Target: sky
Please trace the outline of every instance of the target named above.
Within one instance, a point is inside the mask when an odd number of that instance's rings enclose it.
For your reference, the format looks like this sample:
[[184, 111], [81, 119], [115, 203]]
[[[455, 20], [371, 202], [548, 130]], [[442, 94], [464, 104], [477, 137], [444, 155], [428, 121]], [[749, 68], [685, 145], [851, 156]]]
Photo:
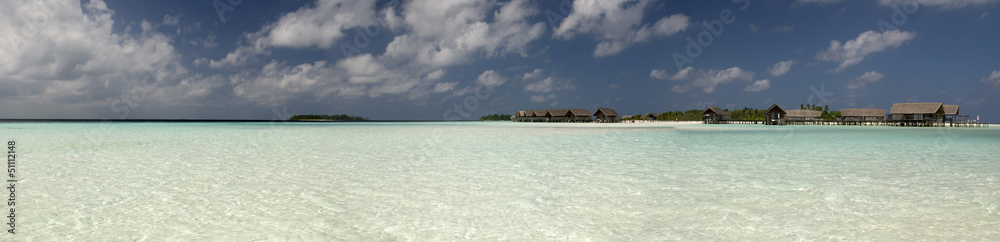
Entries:
[[349, 114], [380, 120], [471, 120], [483, 115], [534, 109], [613, 108], [623, 115], [717, 107], [731, 109], [752, 108], [765, 109], [774, 103], [791, 109], [803, 104], [828, 105], [831, 110], [850, 108], [889, 108], [896, 102], [936, 102], [961, 105], [960, 112], [987, 122], [1000, 123], [1000, 5], [1000, 0], [736, 0], [714, 1], [597, 0], [397, 0], [359, 1], [337, 0], [277, 1], [214, 0], [168, 1], [89, 0], [10, 0], [0, 10], [0, 119], [285, 119], [294, 114]]

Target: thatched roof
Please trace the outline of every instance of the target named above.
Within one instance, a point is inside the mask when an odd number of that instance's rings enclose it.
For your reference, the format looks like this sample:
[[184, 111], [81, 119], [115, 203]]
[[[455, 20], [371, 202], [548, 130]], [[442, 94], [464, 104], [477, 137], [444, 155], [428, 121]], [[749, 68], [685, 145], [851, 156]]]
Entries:
[[589, 110], [583, 109], [574, 108], [570, 108], [568, 111], [568, 114], [573, 116], [582, 117], [587, 117], [591, 116]]
[[543, 117], [547, 116], [548, 112], [548, 110], [533, 110], [533, 113], [535, 117]]
[[943, 105], [943, 110], [944, 108], [945, 115], [958, 115], [959, 111], [959, 105]]
[[854, 108], [850, 109], [842, 109], [841, 112], [842, 116], [847, 117], [885, 117], [886, 111], [888, 111], [884, 109], [864, 108]]
[[773, 104], [766, 112], [766, 113], [770, 113], [775, 112], [785, 114], [786, 112], [776, 104]]
[[591, 116], [598, 116], [598, 113], [602, 113], [606, 116], [613, 117], [619, 115], [613, 109], [609, 108], [598, 108], [598, 110]]
[[563, 117], [567, 115], [568, 111], [569, 110], [561, 109], [547, 109], [548, 113], [553, 117]]
[[634, 115], [627, 115], [622, 117], [624, 118], [622, 119], [629, 119], [634, 117]]
[[713, 107], [715, 106], [711, 107], [710, 107], [703, 112], [702, 115], [704, 115], [712, 113], [716, 114], [729, 116], [730, 114], [730, 113], [725, 111], [718, 107]]
[[822, 112], [821, 111], [811, 110], [787, 110], [785, 114], [789, 117], [799, 117], [816, 118], [821, 117]]
[[643, 119], [648, 119], [649, 117], [653, 117], [654, 119], [658, 119], [661, 115], [661, 113], [647, 113], [642, 116]]
[[890, 114], [944, 114], [943, 103], [894, 103], [891, 109]]

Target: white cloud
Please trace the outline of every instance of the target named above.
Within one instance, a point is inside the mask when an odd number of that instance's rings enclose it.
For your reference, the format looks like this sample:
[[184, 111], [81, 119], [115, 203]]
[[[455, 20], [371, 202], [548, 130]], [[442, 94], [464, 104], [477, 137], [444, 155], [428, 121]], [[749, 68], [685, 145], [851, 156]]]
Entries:
[[793, 60], [788, 60], [786, 61], [781, 61], [768, 68], [767, 71], [773, 76], [780, 76], [785, 75], [796, 62]]
[[266, 26], [262, 29], [263, 37], [271, 46], [294, 48], [312, 48], [329, 49], [345, 35], [345, 31], [357, 27], [373, 26], [378, 25], [374, 18], [374, 1], [326, 0], [317, 0], [313, 6], [302, 7], [296, 11], [284, 15], [274, 23]]
[[163, 20], [162, 23], [164, 25], [170, 26], [177, 25], [180, 21], [180, 19], [181, 15], [177, 15], [173, 16], [169, 15], [165, 15]]
[[448, 1], [416, 0], [404, 5], [402, 23], [410, 28], [410, 33], [398, 36], [387, 46], [385, 56], [400, 62], [412, 61], [420, 65], [435, 68], [466, 63], [474, 57], [483, 53], [488, 57], [512, 54], [527, 56], [527, 45], [540, 37], [545, 28], [544, 23], [529, 24], [527, 18], [537, 15], [539, 11], [522, 0], [516, 0], [504, 4], [492, 14], [492, 22], [486, 22], [489, 10], [494, 8], [493, 3], [474, 0]]
[[836, 62], [841, 64], [832, 72], [839, 72], [850, 66], [855, 65], [861, 62], [870, 55], [892, 48], [897, 48], [905, 42], [914, 38], [916, 33], [905, 31], [894, 30], [881, 33], [873, 31], [867, 31], [859, 35], [858, 37], [843, 44], [837, 40], [832, 40], [829, 48], [819, 51], [816, 56], [817, 60]]
[[667, 80], [682, 81], [688, 82], [686, 84], [673, 86], [671, 90], [678, 93], [683, 93], [688, 91], [693, 88], [701, 88], [704, 93], [712, 93], [718, 85], [728, 83], [734, 80], [745, 81], [747, 82], [752, 81], [755, 74], [752, 72], [745, 71], [738, 67], [734, 67], [723, 70], [696, 70], [692, 67], [688, 67], [671, 76], [662, 70], [654, 70], [650, 73], [652, 78]]
[[435, 71], [434, 71], [427, 74], [425, 77], [426, 80], [438, 80], [442, 78], [446, 72], [446, 70], [440, 69]]
[[454, 89], [454, 87], [459, 83], [457, 82], [441, 82], [443, 83], [438, 83], [436, 84], [433, 92], [436, 93], [440, 93], [449, 91]]
[[[33, 105], [52, 107], [56, 110], [83, 108], [98, 108], [102, 111], [109, 110], [111, 103], [134, 90], [143, 90], [141, 98], [134, 98], [132, 104], [141, 105], [155, 86], [141, 80], [156, 80], [157, 88], [162, 88], [174, 83], [160, 80], [174, 80], [186, 74], [187, 70], [179, 63], [180, 57], [167, 36], [154, 30], [151, 23], [142, 20], [139, 31], [115, 32], [114, 12], [101, 0], [93, 0], [83, 4], [79, 1], [5, 1], [0, 13], [0, 47], [0, 82], [8, 91], [0, 91], [0, 98], [6, 104], [24, 103]], [[167, 106], [179, 99], [165, 100]]]
[[576, 88], [570, 81], [556, 79], [555, 77], [549, 77], [542, 80], [525, 85], [524, 90], [532, 92], [549, 92], [562, 90], [566, 90]]
[[540, 77], [543, 71], [543, 69], [534, 69], [532, 72], [524, 73], [522, 77], [522, 80], [526, 80], [533, 79]]
[[[222, 59], [209, 61], [209, 66], [217, 68], [240, 65], [257, 58], [263, 58], [276, 48], [313, 48], [338, 50], [345, 43], [356, 45], [355, 31], [375, 31], [381, 34], [391, 34], [392, 41], [385, 46], [385, 52], [380, 55], [361, 53], [342, 59], [333, 65], [306, 64], [293, 67], [277, 62], [270, 71], [246, 72], [244, 78], [258, 80], [254, 75], [269, 76], [274, 79], [312, 80], [294, 77], [306, 67], [315, 73], [326, 73], [311, 90], [285, 89], [277, 92], [290, 94], [350, 98], [364, 96], [375, 97], [386, 94], [400, 94], [412, 99], [422, 98], [433, 93], [460, 92], [458, 82], [441, 82], [449, 66], [467, 64], [479, 58], [487, 58], [512, 54], [527, 56], [528, 45], [544, 34], [545, 24], [540, 22], [532, 24], [527, 21], [540, 12], [526, 0], [517, 0], [500, 3], [488, 1], [466, 0], [443, 1], [427, 0], [406, 1], [398, 9], [379, 5], [383, 10], [376, 11], [373, 1], [362, 3], [358, 1], [324, 0], [283, 16], [277, 21], [256, 32], [247, 34], [242, 44]], [[490, 86], [501, 86], [507, 79], [490, 69], [474, 81]], [[246, 94], [254, 92], [246, 91], [240, 97], [258, 99], [257, 104], [271, 103], [278, 98]], [[270, 86], [266, 80], [259, 80], [256, 86]]]
[[866, 88], [867, 90], [868, 85], [879, 81], [884, 79], [885, 75], [874, 71], [870, 71], [865, 73], [861, 76], [847, 83], [847, 87], [850, 97], [859, 97], [867, 94]]
[[545, 102], [549, 100], [553, 99], [557, 96], [553, 94], [549, 94], [551, 95], [534, 95], [529, 98], [531, 102], [540, 103]]
[[330, 49], [345, 36], [345, 32], [351, 29], [363, 30], [372, 32], [382, 27], [375, 17], [374, 1], [326, 0], [318, 0], [313, 4], [304, 6], [293, 12], [282, 15], [277, 21], [263, 26], [257, 32], [245, 34], [245, 39], [241, 45], [220, 60], [211, 60], [209, 65], [214, 68], [218, 68], [243, 65], [248, 61], [258, 55], [267, 55], [271, 49], [277, 47], [298, 49], [309, 48]]
[[755, 32], [759, 31], [760, 28], [757, 26], [753, 24], [748, 24], [747, 26], [748, 28], [748, 30], [752, 31], [750, 32]]
[[749, 92], [757, 92], [765, 90], [770, 88], [770, 80], [768, 79], [762, 79], [764, 80], [759, 80], [749, 85], [744, 88], [744, 91]]
[[989, 16], [990, 12], [989, 11], [985, 11], [987, 12], [983, 12], [979, 17], [978, 20], [981, 21], [985, 19], [985, 18]]
[[[970, 6], [974, 6], [990, 4], [994, 4], [1000, 2], [1000, 1], [996, 0], [919, 0], [919, 5], [932, 6], [937, 7], [945, 9], [953, 9], [962, 8]], [[892, 6], [896, 5], [911, 4], [917, 1], [911, 0], [878, 0], [879, 4], [886, 6]]]
[[992, 85], [994, 87], [1000, 88], [1000, 70], [995, 70], [997, 71], [993, 71], [991, 75], [982, 79], [982, 82], [986, 84]]
[[477, 77], [476, 82], [484, 86], [494, 87], [501, 85], [508, 80], [501, 76], [494, 70], [485, 71]]
[[690, 17], [682, 14], [676, 14], [662, 18], [652, 25], [641, 23], [645, 8], [650, 4], [649, 0], [632, 1], [628, 0], [578, 0], [573, 3], [573, 12], [568, 15], [554, 32], [553, 37], [570, 40], [579, 34], [592, 34], [596, 39], [601, 41], [596, 47], [593, 53], [594, 57], [602, 57], [617, 54], [629, 46], [637, 43], [644, 42], [655, 36], [672, 36], [684, 30], [690, 26]]

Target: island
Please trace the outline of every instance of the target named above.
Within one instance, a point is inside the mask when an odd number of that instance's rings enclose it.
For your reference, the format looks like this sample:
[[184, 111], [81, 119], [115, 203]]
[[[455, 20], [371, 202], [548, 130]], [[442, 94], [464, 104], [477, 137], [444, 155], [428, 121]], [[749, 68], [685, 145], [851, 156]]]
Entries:
[[351, 116], [344, 114], [340, 114], [338, 115], [295, 115], [290, 118], [289, 117], [289, 121], [369, 121], [369, 119], [365, 117], [355, 116]]

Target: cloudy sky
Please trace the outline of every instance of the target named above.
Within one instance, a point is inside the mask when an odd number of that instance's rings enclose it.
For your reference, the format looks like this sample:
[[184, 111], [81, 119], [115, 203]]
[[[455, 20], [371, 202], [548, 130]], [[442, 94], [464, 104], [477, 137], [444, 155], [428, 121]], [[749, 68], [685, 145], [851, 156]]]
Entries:
[[800, 104], [829, 105], [831, 109], [862, 107], [889, 108], [893, 102], [939, 102], [962, 105], [960, 111], [996, 123], [1000, 116], [1000, 0], [727, 0], [723, 1], [565, 0], [539, 1], [437, 0], [359, 1], [337, 0], [280, 1], [206, 0], [179, 1], [9, 0], [0, 9], [0, 118], [97, 118], [272, 119], [294, 114], [353, 114], [378, 119], [474, 119], [489, 113], [509, 113], [522, 109], [611, 107], [625, 114], [706, 108], [766, 108], [772, 104], [796, 107]]

